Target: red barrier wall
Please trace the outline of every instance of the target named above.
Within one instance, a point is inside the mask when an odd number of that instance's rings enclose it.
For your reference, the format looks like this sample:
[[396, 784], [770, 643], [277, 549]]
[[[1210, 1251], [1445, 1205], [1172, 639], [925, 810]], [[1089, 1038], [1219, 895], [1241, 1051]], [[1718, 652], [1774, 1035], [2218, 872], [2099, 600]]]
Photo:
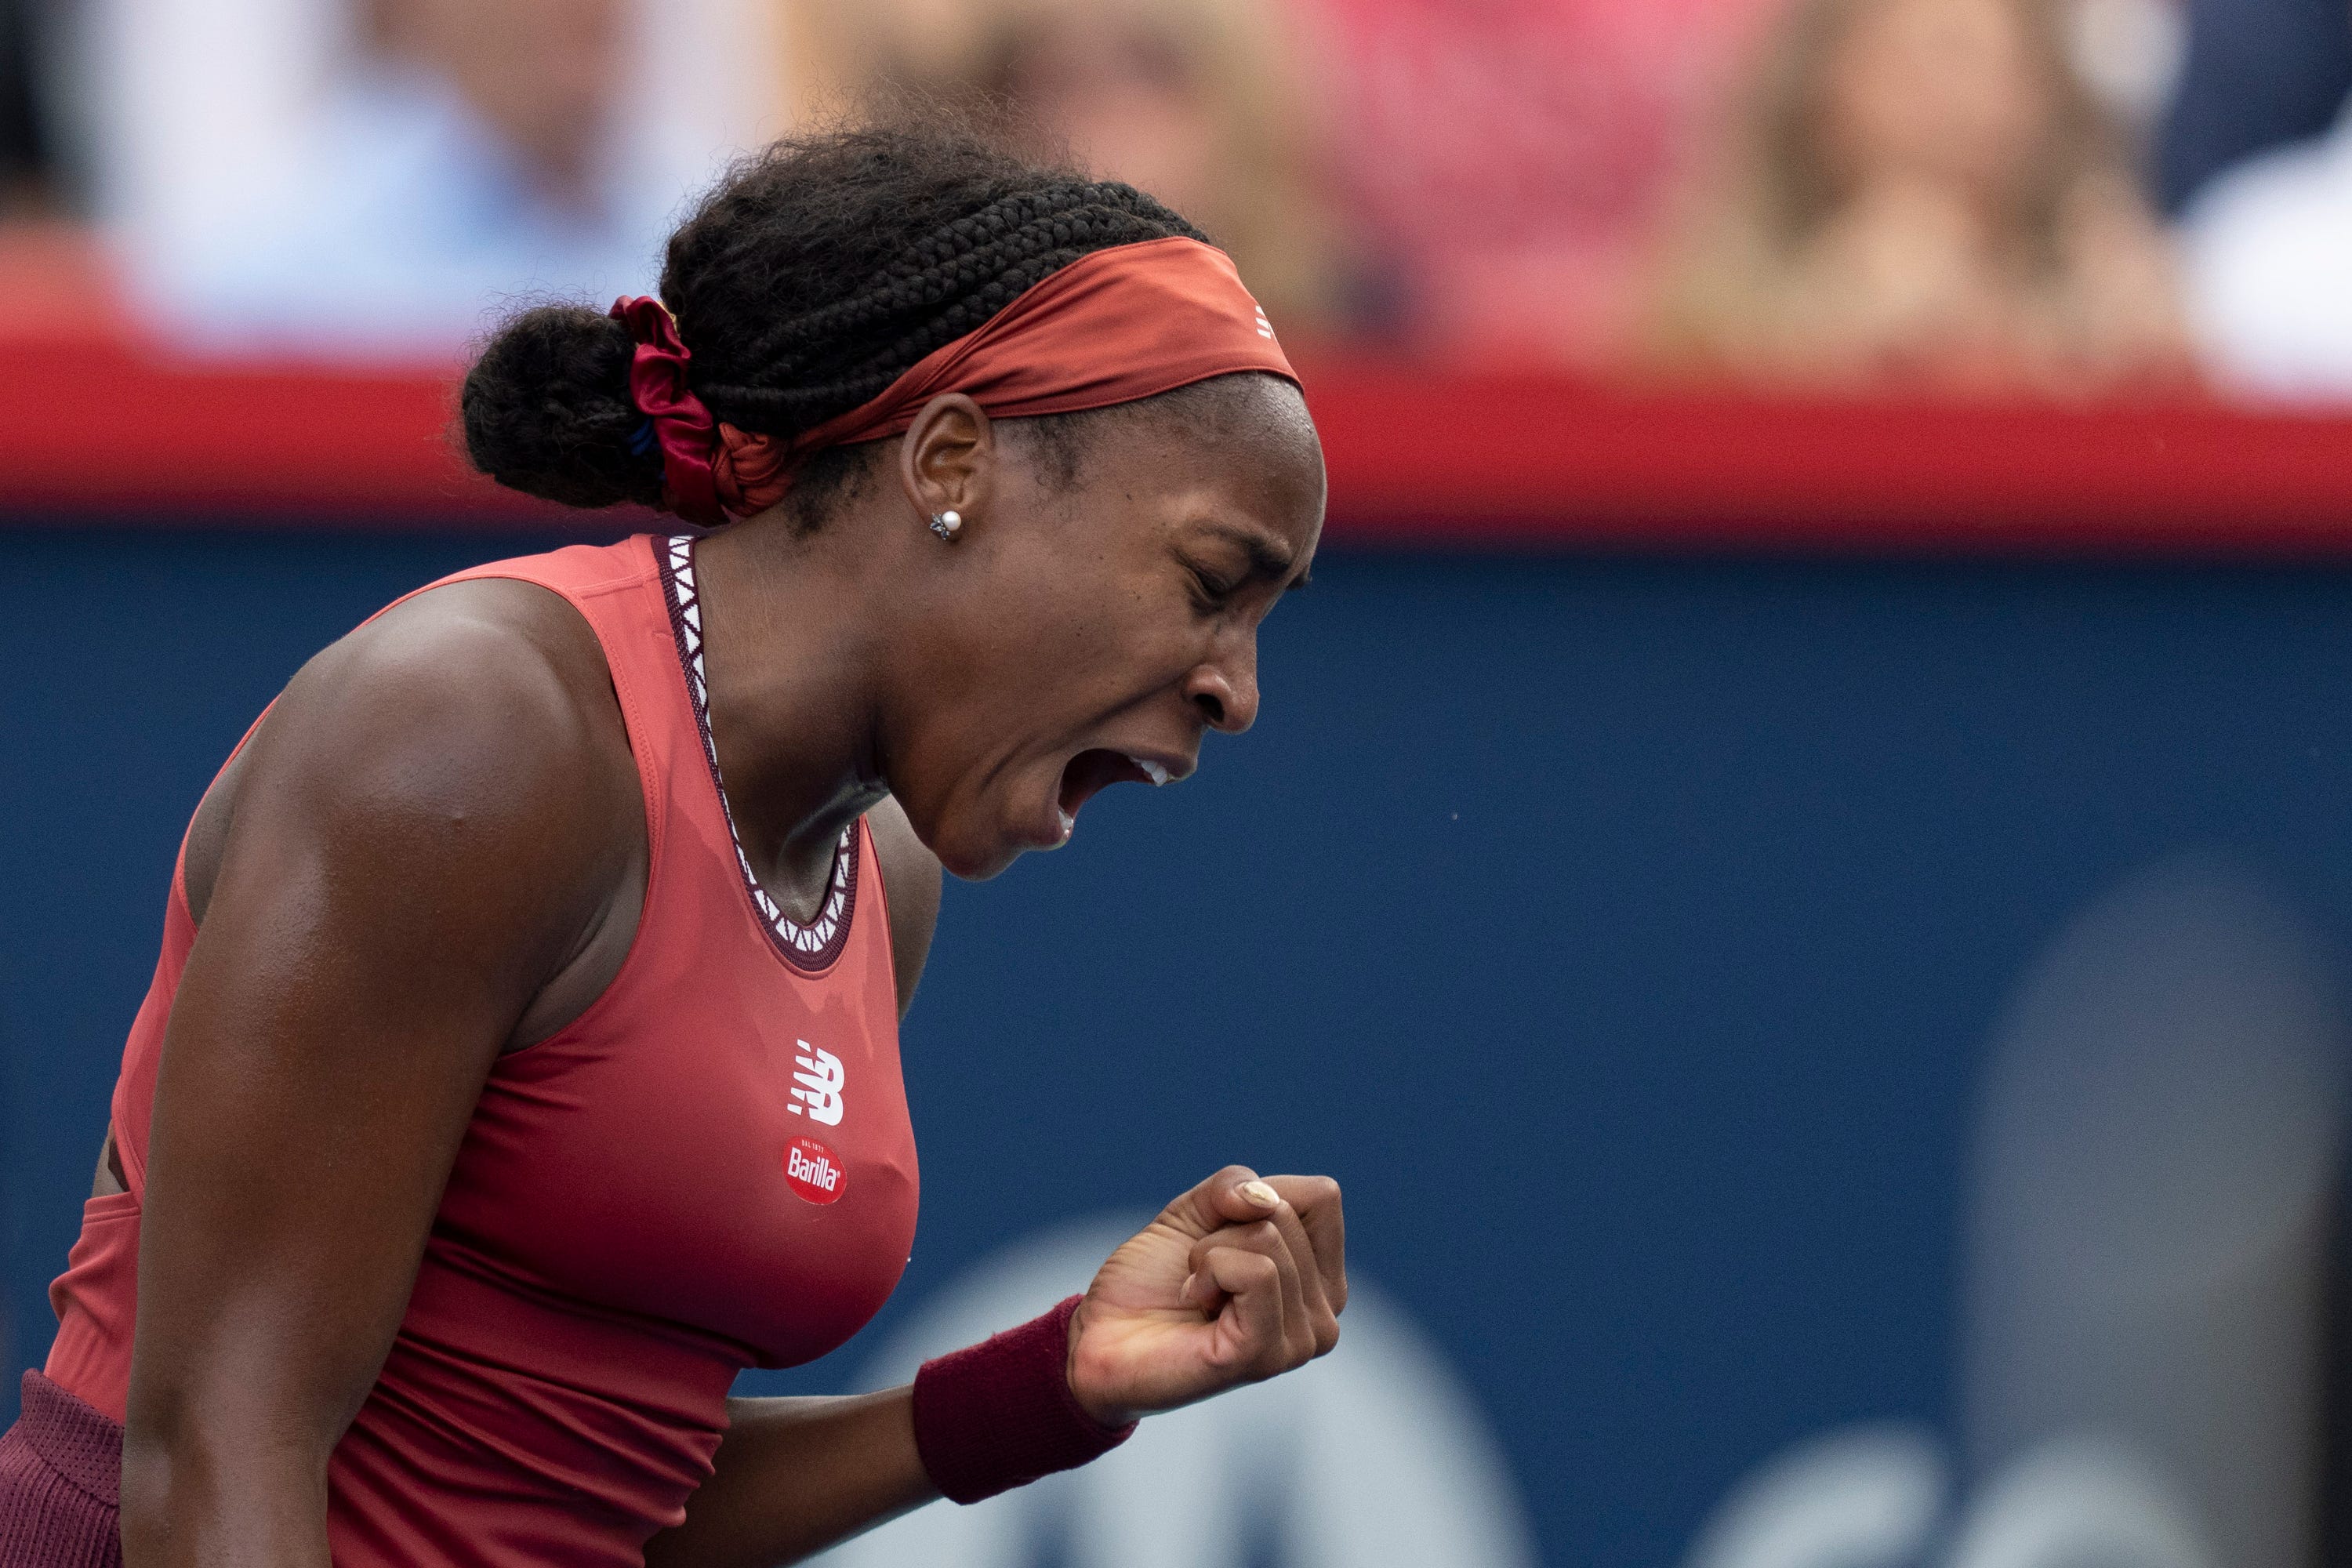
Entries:
[[[2352, 416], [2249, 413], [2199, 402], [2093, 406], [1869, 403], [1617, 391], [1543, 377], [1444, 374], [1388, 363], [1319, 363], [1305, 369], [1329, 459], [1333, 542], [1751, 552], [2352, 557]], [[110, 342], [12, 343], [0, 399], [0, 508], [41, 520], [218, 521], [223, 512], [257, 522], [429, 525], [527, 521], [551, 512], [467, 473], [448, 440], [453, 382], [437, 374], [195, 365]]]

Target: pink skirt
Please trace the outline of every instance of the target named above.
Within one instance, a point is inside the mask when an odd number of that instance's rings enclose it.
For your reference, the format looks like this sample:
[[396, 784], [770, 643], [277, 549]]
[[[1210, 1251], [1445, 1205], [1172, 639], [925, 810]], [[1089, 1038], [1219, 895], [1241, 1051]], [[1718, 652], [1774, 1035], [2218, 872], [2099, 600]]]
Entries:
[[122, 1427], [36, 1371], [23, 1374], [21, 1418], [0, 1437], [0, 1568], [120, 1568], [121, 1562], [118, 1512]]

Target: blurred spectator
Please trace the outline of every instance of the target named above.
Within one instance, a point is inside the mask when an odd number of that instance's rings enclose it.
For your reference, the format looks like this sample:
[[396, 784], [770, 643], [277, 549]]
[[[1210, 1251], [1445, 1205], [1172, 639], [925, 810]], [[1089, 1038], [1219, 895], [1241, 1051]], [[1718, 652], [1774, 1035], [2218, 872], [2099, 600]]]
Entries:
[[1592, 365], [1621, 353], [1647, 289], [1655, 226], [1693, 136], [1728, 84], [1753, 32], [1780, 0], [1294, 0], [1321, 34], [1314, 68], [1333, 84], [1345, 208], [1380, 259], [1391, 339], [1427, 357]]
[[[2346, 106], [2326, 135], [2267, 154], [2219, 177], [2194, 201], [2184, 216], [2183, 241], [2195, 333], [2210, 371], [2222, 386], [2246, 395], [2295, 400], [2352, 400], [2352, 106]], [[2352, 29], [2352, 17], [2336, 0], [2338, 26]]]
[[457, 349], [513, 295], [550, 291], [599, 298], [650, 286], [666, 223], [727, 152], [757, 133], [742, 105], [761, 102], [756, 79], [740, 71], [757, 13], [738, 0], [103, 0], [89, 37], [100, 212], [122, 245], [136, 298], [186, 344], [210, 350], [439, 356]]
[[56, 132], [48, 105], [52, 7], [43, 0], [0, 0], [0, 222], [49, 216], [58, 209], [63, 195]]
[[76, 215], [83, 195], [73, 123], [64, 112], [72, 100], [58, 79], [60, 26], [77, 13], [60, 0], [0, 0], [0, 288], [13, 307], [0, 324], [0, 337], [14, 345], [36, 339], [86, 342], [119, 331], [121, 309], [103, 256]]
[[1663, 363], [1771, 382], [1851, 387], [2066, 393], [2178, 382], [2188, 365], [2169, 258], [2101, 111], [2069, 60], [2053, 8], [2042, 0], [1798, 0], [1773, 41], [1727, 153], [1698, 191], [1664, 291], [1653, 346]]
[[787, 0], [786, 46], [794, 110], [804, 116], [881, 89], [910, 89], [956, 105], [987, 105], [1029, 156], [1070, 157], [1099, 175], [1126, 181], [1168, 202], [1226, 247], [1273, 320], [1292, 338], [1330, 334], [1357, 311], [1346, 249], [1335, 240], [1313, 85], [1280, 13], [1258, 0]]
[[2352, 89], [2352, 36], [2343, 0], [2187, 0], [2187, 58], [2157, 143], [2156, 182], [2164, 210], [2177, 215], [2212, 177], [2249, 157], [2326, 132]]
[[2112, 122], [2134, 168], [2140, 169], [2153, 162], [2153, 152], [2183, 77], [2189, 21], [2180, 0], [2053, 0], [2062, 11], [2065, 52], [2087, 89]]

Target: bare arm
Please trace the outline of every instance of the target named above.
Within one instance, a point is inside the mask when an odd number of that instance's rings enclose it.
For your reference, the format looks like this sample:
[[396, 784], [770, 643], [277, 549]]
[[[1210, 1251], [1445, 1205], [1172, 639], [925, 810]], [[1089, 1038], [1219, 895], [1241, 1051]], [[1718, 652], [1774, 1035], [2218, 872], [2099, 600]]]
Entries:
[[257, 1568], [327, 1568], [326, 1464], [367, 1394], [403, 1317], [432, 1218], [484, 1079], [529, 1005], [611, 913], [643, 817], [625, 739], [585, 627], [551, 596], [513, 584], [470, 584], [425, 596], [330, 649], [296, 679], [247, 752], [197, 939], [175, 999], [153, 1110], [123, 1470], [121, 1530], [127, 1568], [237, 1563]]
[[730, 1399], [730, 1426], [717, 1455], [715, 1473], [690, 1500], [686, 1524], [656, 1536], [646, 1548], [646, 1568], [768, 1568], [793, 1563], [933, 1500], [939, 1495], [921, 1464], [915, 1444], [910, 1388], [902, 1387], [877, 1394], [836, 1398]]

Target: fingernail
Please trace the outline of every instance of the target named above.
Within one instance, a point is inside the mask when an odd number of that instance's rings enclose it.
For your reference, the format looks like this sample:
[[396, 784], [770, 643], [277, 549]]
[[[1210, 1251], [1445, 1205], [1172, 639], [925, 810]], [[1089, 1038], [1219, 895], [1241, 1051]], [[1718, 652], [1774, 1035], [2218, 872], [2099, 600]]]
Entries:
[[1188, 1274], [1180, 1291], [1180, 1299], [1188, 1304], [1194, 1303], [1194, 1289], [1197, 1279], [1197, 1274]]
[[1271, 1208], [1278, 1205], [1281, 1200], [1274, 1189], [1262, 1181], [1255, 1180], [1242, 1184], [1240, 1191], [1251, 1202], [1262, 1207]]

